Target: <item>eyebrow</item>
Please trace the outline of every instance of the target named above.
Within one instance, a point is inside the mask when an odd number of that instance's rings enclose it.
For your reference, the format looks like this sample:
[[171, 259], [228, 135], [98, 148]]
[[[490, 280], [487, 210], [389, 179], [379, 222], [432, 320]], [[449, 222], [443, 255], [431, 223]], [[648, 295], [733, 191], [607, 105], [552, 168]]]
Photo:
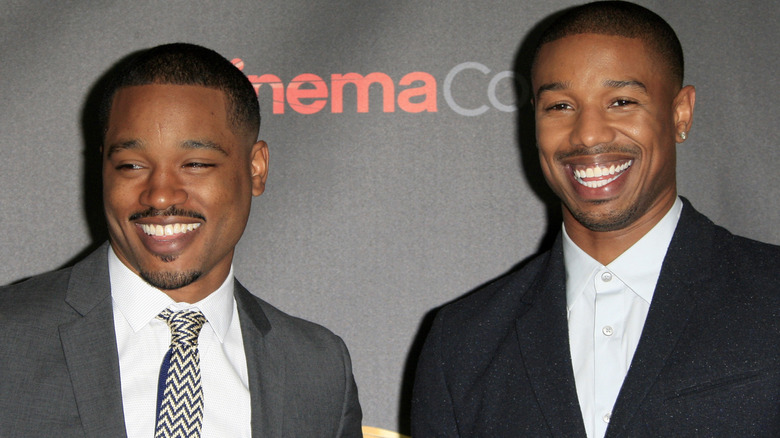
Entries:
[[570, 88], [571, 84], [568, 82], [552, 82], [554, 83], [542, 84], [536, 92], [536, 98], [538, 99], [544, 92], [564, 90]]
[[647, 93], [647, 87], [642, 82], [634, 80], [621, 81], [619, 80], [607, 80], [603, 82], [604, 87], [615, 88], [623, 88], [627, 87], [634, 88], [638, 88]]
[[[182, 142], [181, 147], [185, 149], [202, 149], [213, 150], [221, 153], [226, 156], [229, 156], [228, 152], [218, 144], [210, 141], [192, 140]], [[107, 158], [109, 158], [116, 152], [123, 150], [141, 149], [145, 147], [144, 143], [138, 140], [130, 140], [112, 144], [107, 147]]]
[[202, 141], [194, 140], [188, 140], [182, 143], [182, 147], [189, 149], [207, 149], [216, 151], [221, 153], [226, 156], [229, 155], [227, 151], [218, 144], [207, 140]]
[[107, 158], [109, 158], [116, 152], [121, 151], [119, 150], [138, 149], [142, 147], [141, 141], [136, 140], [131, 140], [112, 144], [107, 147]]
[[[605, 87], [610, 88], [623, 88], [627, 87], [639, 89], [646, 93], [647, 92], [647, 88], [644, 83], [634, 80], [606, 80], [601, 84]], [[553, 83], [544, 84], [540, 86], [536, 93], [536, 98], [539, 99], [543, 92], [564, 90], [571, 87], [570, 82], [551, 82]]]

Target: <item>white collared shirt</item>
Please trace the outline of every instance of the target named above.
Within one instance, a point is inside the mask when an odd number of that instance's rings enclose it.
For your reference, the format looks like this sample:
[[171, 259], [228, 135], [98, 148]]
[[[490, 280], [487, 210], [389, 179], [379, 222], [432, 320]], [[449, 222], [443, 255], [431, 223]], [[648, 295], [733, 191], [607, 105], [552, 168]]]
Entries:
[[565, 264], [569, 340], [577, 392], [588, 438], [603, 437], [606, 431], [613, 407], [637, 346], [645, 321], [664, 259], [682, 211], [682, 202], [678, 197], [671, 209], [649, 232], [616, 259], [605, 267], [586, 253], [574, 243], [563, 227], [563, 248]]
[[202, 437], [251, 437], [251, 409], [246, 360], [236, 304], [233, 294], [234, 286], [233, 268], [221, 287], [196, 304], [175, 303], [169, 296], [145, 282], [122, 263], [111, 248], [108, 252], [108, 256], [115, 329], [119, 358], [122, 398], [125, 421], [128, 438], [148, 438], [154, 436], [159, 372], [164, 357], [170, 346], [171, 333], [167, 324], [155, 318], [165, 307], [175, 311], [193, 308], [199, 309], [207, 319], [198, 339], [204, 406]]

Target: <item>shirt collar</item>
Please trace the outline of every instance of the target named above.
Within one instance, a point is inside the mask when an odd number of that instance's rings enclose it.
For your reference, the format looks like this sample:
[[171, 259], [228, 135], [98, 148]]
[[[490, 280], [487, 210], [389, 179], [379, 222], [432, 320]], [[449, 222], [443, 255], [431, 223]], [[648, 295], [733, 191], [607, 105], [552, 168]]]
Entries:
[[113, 302], [114, 307], [125, 317], [134, 332], [138, 332], [164, 309], [169, 308], [174, 311], [196, 308], [203, 313], [218, 339], [222, 342], [232, 320], [233, 314], [233, 305], [234, 277], [232, 264], [228, 276], [219, 288], [200, 301], [193, 304], [176, 302], [162, 291], [150, 285], [121, 262], [111, 246], [109, 246], [108, 257], [109, 272]]
[[665, 256], [678, 222], [683, 206], [682, 202], [678, 196], [672, 207], [656, 225], [638, 241], [617, 258], [605, 267], [576, 245], [571, 239], [563, 225], [563, 246], [566, 280], [567, 307], [570, 309], [573, 304], [583, 293], [587, 285], [593, 277], [599, 270], [607, 269], [633, 291], [648, 303], [651, 302], [655, 288]]

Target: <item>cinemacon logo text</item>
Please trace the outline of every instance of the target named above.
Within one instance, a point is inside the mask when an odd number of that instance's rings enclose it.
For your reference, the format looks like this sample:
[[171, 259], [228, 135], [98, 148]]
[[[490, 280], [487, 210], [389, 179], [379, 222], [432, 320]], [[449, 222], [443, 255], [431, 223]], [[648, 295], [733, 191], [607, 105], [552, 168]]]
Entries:
[[[272, 104], [271, 110], [273, 114], [285, 114], [287, 107], [298, 114], [314, 114], [323, 111], [343, 114], [345, 105], [344, 92], [350, 86], [349, 95], [356, 97], [346, 105], [355, 105], [356, 113], [367, 113], [370, 109], [392, 114], [397, 109], [409, 113], [439, 112], [437, 79], [429, 73], [417, 71], [405, 74], [395, 82], [389, 75], [379, 72], [364, 74], [355, 73], [331, 74], [328, 81], [318, 75], [309, 73], [299, 74], [286, 83], [275, 74], [246, 75], [263, 101], [264, 93], [269, 93]], [[441, 85], [445, 103], [455, 113], [465, 116], [478, 116], [493, 109], [504, 112], [517, 111], [516, 101], [505, 96], [499, 100], [497, 89], [503, 81], [513, 81], [515, 74], [511, 71], [492, 72], [486, 65], [476, 62], [464, 62], [453, 67], [446, 75]], [[483, 75], [487, 81], [484, 92], [484, 102], [467, 104], [456, 100], [453, 94], [453, 86], [460, 78], [475, 73]], [[526, 81], [519, 78], [514, 84], [519, 91], [517, 101], [528, 102], [528, 88]], [[244, 63], [239, 57], [231, 62], [243, 71]], [[381, 93], [368, 91], [372, 87], [381, 89]], [[369, 102], [381, 98], [381, 102]]]

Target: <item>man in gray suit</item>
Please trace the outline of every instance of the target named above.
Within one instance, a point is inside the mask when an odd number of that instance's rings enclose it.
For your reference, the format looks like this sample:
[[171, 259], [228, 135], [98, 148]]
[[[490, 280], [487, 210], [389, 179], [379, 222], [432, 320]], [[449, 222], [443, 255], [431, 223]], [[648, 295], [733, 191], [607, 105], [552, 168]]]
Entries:
[[[104, 130], [102, 152], [105, 213], [109, 229], [109, 242], [71, 268], [45, 274], [0, 290], [0, 437], [149, 437], [153, 436], [272, 437], [361, 437], [361, 413], [348, 351], [340, 338], [321, 326], [285, 314], [252, 295], [233, 278], [232, 256], [249, 218], [251, 199], [264, 191], [269, 155], [266, 143], [257, 139], [260, 121], [257, 97], [249, 80], [227, 60], [211, 50], [188, 44], [170, 44], [142, 51], [123, 64], [106, 91], [101, 112]], [[176, 353], [171, 330], [176, 315], [196, 315], [200, 323], [186, 353]], [[186, 415], [187, 428], [168, 434], [165, 416]], [[186, 395], [169, 409], [165, 405], [178, 390]], [[170, 383], [173, 374], [190, 386]]]
[[579, 6], [558, 17], [544, 33], [536, 50], [531, 73], [538, 150], [543, 174], [563, 206], [563, 227], [551, 249], [535, 257], [518, 270], [439, 310], [420, 358], [414, 388], [412, 431], [414, 437], [581, 437], [780, 436], [780, 248], [733, 235], [696, 211], [676, 190], [675, 147], [690, 137], [695, 97], [693, 86], [683, 86], [683, 52], [674, 31], [662, 18], [642, 7], [624, 2], [609, 1]]

